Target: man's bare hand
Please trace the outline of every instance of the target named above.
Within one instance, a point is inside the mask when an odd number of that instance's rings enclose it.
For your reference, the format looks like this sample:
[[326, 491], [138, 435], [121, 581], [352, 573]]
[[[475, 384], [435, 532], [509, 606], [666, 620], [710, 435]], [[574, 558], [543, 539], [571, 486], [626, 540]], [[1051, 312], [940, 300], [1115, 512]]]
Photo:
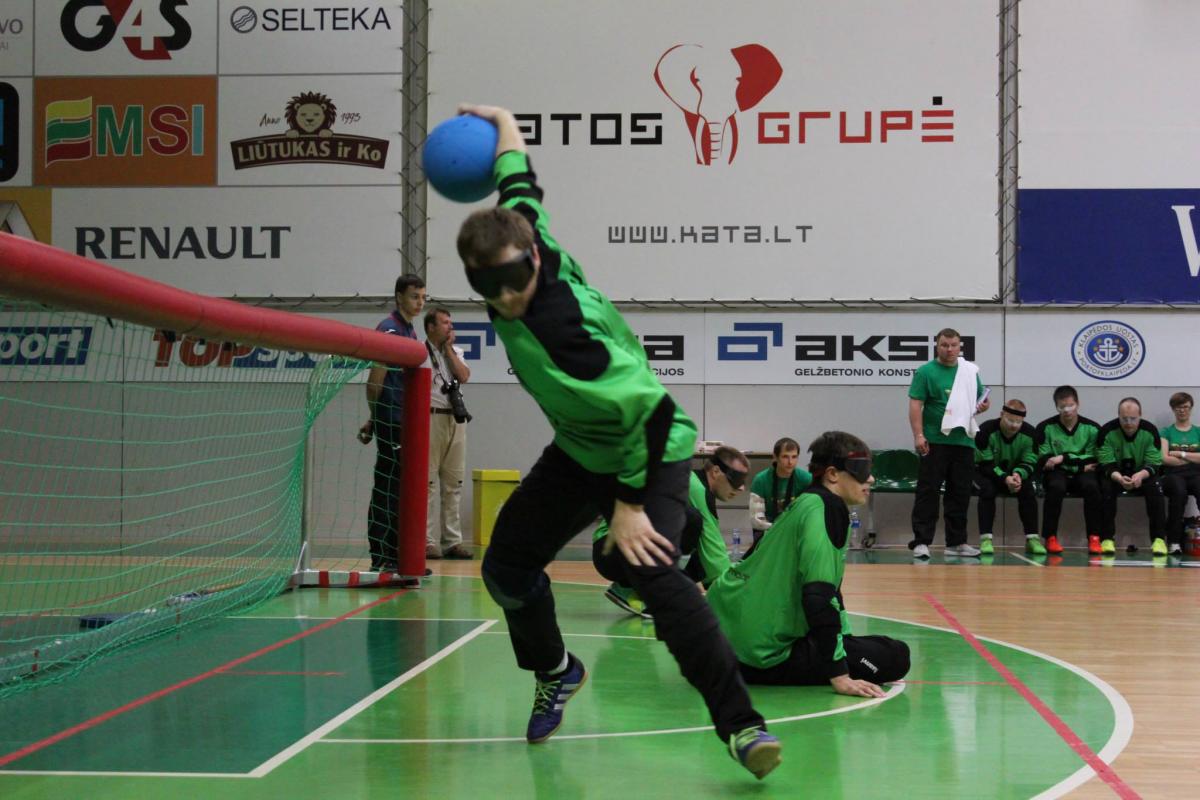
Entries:
[[373, 422], [369, 420], [358, 430], [357, 437], [360, 442], [365, 445], [369, 444], [372, 440], [373, 436]]
[[603, 552], [606, 556], [615, 545], [631, 565], [637, 566], [670, 565], [673, 561], [672, 556], [674, 549], [670, 542], [655, 530], [642, 506], [628, 504], [616, 499]]
[[930, 451], [929, 443], [923, 433], [921, 434], [917, 434], [914, 438], [914, 447], [918, 454], [922, 456], [928, 455]]
[[1022, 482], [1021, 476], [1013, 474], [1015, 475], [1010, 475], [1005, 478], [1005, 483], [1011, 494], [1012, 493], [1017, 493], [1021, 490]]
[[830, 682], [836, 693], [849, 696], [870, 697], [883, 697], [887, 694], [880, 686], [865, 680], [852, 679], [846, 674], [832, 678]]

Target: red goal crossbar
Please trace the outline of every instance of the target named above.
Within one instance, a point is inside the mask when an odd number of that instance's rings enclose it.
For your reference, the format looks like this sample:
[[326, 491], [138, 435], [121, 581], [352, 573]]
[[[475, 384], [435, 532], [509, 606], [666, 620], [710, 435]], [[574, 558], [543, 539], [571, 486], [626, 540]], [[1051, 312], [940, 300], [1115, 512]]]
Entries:
[[404, 418], [425, 424], [404, 424], [402, 442], [403, 474], [397, 512], [400, 575], [416, 577], [424, 575], [431, 373], [428, 368], [417, 369], [427, 358], [425, 347], [417, 341], [343, 323], [291, 312], [253, 307], [230, 300], [204, 296], [105, 265], [51, 246], [0, 232], [0, 293], [52, 306], [130, 321], [143, 326], [204, 338], [279, 349], [332, 354], [408, 368], [405, 373]]

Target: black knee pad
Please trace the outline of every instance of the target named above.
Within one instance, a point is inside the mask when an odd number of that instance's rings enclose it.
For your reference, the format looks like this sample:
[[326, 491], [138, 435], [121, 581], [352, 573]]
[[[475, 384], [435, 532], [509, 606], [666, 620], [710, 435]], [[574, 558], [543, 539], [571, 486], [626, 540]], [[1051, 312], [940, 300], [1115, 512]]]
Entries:
[[522, 608], [532, 600], [544, 594], [549, 589], [549, 581], [543, 571], [532, 572], [507, 566], [492, 558], [490, 549], [485, 555], [481, 569], [482, 578], [491, 598], [504, 610], [516, 610]]

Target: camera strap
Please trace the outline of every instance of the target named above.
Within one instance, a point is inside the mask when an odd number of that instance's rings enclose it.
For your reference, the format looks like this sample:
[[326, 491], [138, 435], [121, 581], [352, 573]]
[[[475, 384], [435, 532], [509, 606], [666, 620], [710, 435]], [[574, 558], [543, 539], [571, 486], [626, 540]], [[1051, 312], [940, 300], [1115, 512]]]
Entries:
[[442, 379], [443, 386], [448, 386], [451, 382], [451, 377], [446, 373], [445, 369], [437, 358], [434, 350], [427, 339], [425, 343], [431, 362], [434, 369]]

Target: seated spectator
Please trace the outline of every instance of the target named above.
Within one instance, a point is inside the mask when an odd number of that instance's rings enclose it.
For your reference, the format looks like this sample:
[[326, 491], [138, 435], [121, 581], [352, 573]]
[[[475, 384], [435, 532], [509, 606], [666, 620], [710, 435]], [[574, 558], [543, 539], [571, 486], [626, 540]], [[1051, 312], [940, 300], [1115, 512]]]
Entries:
[[1200, 429], [1193, 426], [1190, 419], [1194, 403], [1192, 396], [1185, 392], [1177, 392], [1170, 397], [1169, 403], [1175, 418], [1175, 423], [1161, 431], [1164, 474], [1162, 481], [1164, 492], [1168, 502], [1166, 529], [1170, 554], [1182, 554], [1184, 530], [1183, 519], [1188, 496], [1192, 496], [1200, 503]]
[[1101, 553], [1100, 532], [1101, 504], [1100, 487], [1096, 477], [1099, 424], [1079, 415], [1080, 404], [1077, 391], [1067, 384], [1057, 388], [1052, 395], [1058, 414], [1041, 422], [1037, 427], [1038, 443], [1038, 466], [1041, 473], [1045, 492], [1042, 533], [1046, 540], [1046, 550], [1052, 554], [1061, 554], [1063, 550], [1057, 536], [1063, 500], [1069, 491], [1082, 497], [1089, 554]]
[[812, 476], [806, 470], [797, 468], [800, 451], [799, 444], [793, 439], [784, 436], [774, 444], [772, 465], [755, 476], [750, 488], [750, 508], [753, 539], [756, 544], [780, 513], [790, 505], [792, 501], [812, 483]]
[[1115, 521], [1117, 498], [1122, 491], [1144, 496], [1153, 556], [1167, 556], [1167, 547], [1163, 535], [1164, 521], [1162, 488], [1156, 477], [1162, 463], [1160, 436], [1156, 427], [1142, 418], [1140, 402], [1136, 398], [1127, 397], [1118, 404], [1118, 418], [1107, 423], [1100, 431], [1098, 457], [1100, 468], [1103, 502], [1102, 531], [1102, 554], [1115, 555]]
[[879, 684], [903, 678], [910, 668], [910, 650], [904, 642], [883, 636], [852, 636], [841, 592], [849, 534], [849, 506], [866, 503], [872, 481], [870, 449], [856, 436], [837, 431], [822, 434], [811, 444], [809, 470], [816, 482], [779, 516], [771, 530], [745, 558], [725, 571], [709, 588], [707, 598], [737, 656], [743, 678], [750, 684], [787, 685], [831, 685], [835, 693], [876, 698], [885, 695]]
[[985, 555], [993, 555], [993, 528], [997, 494], [1017, 497], [1018, 511], [1025, 533], [1027, 553], [1044, 556], [1046, 551], [1037, 533], [1037, 504], [1032, 480], [1037, 464], [1036, 430], [1025, 419], [1027, 409], [1023, 401], [1014, 398], [1005, 402], [1000, 418], [984, 422], [976, 436], [976, 455], [978, 499], [977, 507], [981, 552]]
[[[718, 524], [717, 500], [729, 501], [744, 489], [749, 466], [748, 459], [741, 451], [729, 446], [722, 446], [716, 450], [705, 465], [691, 474], [689, 482], [689, 503], [687, 523], [681, 536], [680, 555], [692, 556], [683, 570], [689, 577], [707, 587], [730, 566], [730, 559]], [[593, 535], [593, 563], [599, 573], [612, 582], [605, 592], [605, 597], [627, 612], [648, 619], [652, 619], [652, 610], [648, 609], [634, 589], [625, 582], [624, 574], [612, 553], [604, 555], [609, 524], [602, 522]]]

